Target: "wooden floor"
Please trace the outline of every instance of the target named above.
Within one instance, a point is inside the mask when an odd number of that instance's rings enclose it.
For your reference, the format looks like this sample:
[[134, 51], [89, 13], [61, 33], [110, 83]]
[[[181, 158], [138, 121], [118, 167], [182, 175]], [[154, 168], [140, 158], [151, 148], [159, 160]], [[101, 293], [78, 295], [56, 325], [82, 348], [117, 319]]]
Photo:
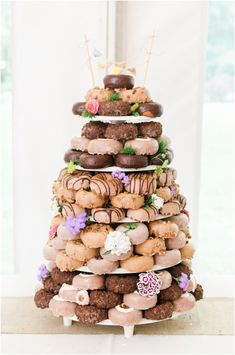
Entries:
[[[46, 310], [36, 309], [32, 297], [24, 297], [20, 298], [2, 298], [2, 333], [7, 334], [122, 334], [122, 328], [117, 326], [90, 326], [82, 325], [76, 322], [73, 323], [72, 327], [67, 328], [63, 326], [61, 318], [55, 318], [47, 308]], [[144, 334], [149, 335], [153, 334], [166, 335], [233, 335], [233, 322], [234, 306], [232, 298], [208, 298], [199, 301], [194, 309], [186, 315], [183, 315], [176, 320], [172, 320], [146, 325], [140, 325], [135, 327], [135, 334]]]

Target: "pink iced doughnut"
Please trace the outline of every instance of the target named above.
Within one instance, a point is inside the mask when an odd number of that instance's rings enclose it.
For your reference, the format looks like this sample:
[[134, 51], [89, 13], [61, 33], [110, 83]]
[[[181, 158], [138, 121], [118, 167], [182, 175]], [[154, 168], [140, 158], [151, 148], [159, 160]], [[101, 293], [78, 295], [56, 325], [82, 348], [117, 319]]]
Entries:
[[90, 142], [90, 140], [84, 137], [73, 137], [71, 141], [71, 147], [72, 149], [84, 152], [87, 152], [88, 150], [88, 146]]
[[79, 239], [79, 234], [75, 235], [77, 234], [71, 234], [63, 224], [60, 224], [57, 230], [57, 235], [59, 239], [66, 241], [71, 240], [75, 240]]
[[59, 250], [54, 248], [54, 247], [51, 242], [50, 240], [44, 247], [43, 250], [43, 256], [46, 260], [55, 262], [57, 254], [59, 253]]
[[51, 300], [49, 304], [49, 309], [52, 311], [53, 315], [57, 317], [62, 316], [68, 316], [66, 317], [73, 316], [75, 313], [75, 308], [76, 304], [71, 302], [65, 301], [61, 298], [58, 296], [54, 296]]
[[107, 251], [104, 247], [100, 249], [100, 254], [103, 259], [109, 261], [113, 262], [116, 261], [120, 260], [124, 260], [128, 258], [132, 255], [133, 250], [133, 246], [131, 246], [129, 251], [125, 253], [123, 253], [119, 255], [108, 253], [110, 254], [105, 254]]
[[116, 306], [115, 308], [109, 309], [108, 314], [108, 316], [110, 320], [113, 324], [115, 324], [123, 326], [127, 326], [137, 324], [141, 321], [142, 317], [142, 312], [139, 310], [134, 310], [133, 308], [129, 308], [127, 307], [123, 308], [122, 306]]
[[51, 244], [55, 249], [62, 250], [60, 249], [65, 249], [67, 242], [67, 240], [64, 240], [60, 238], [56, 237], [55, 238], [51, 240]]
[[177, 249], [173, 249], [171, 250], [167, 250], [165, 254], [164, 255], [160, 255], [156, 254], [154, 258], [155, 258], [155, 264], [156, 264], [163, 267], [169, 267], [178, 264], [181, 260], [181, 254], [179, 250]]
[[166, 216], [171, 215], [175, 215], [179, 214], [181, 209], [180, 202], [176, 199], [173, 200], [165, 203], [164, 204], [160, 211], [162, 215]]
[[161, 290], [163, 290], [171, 286], [172, 282], [172, 277], [170, 273], [168, 271], [164, 270], [165, 271], [161, 271], [157, 273], [161, 279], [162, 283], [161, 288]]
[[152, 138], [135, 138], [137, 139], [126, 141], [124, 147], [124, 148], [128, 147], [132, 147], [134, 150], [136, 155], [154, 155], [157, 153], [159, 145], [157, 140]]
[[79, 290], [75, 289], [72, 285], [67, 284], [63, 284], [59, 291], [59, 297], [63, 298], [65, 300], [71, 302], [75, 302], [76, 304], [76, 298], [78, 291]]
[[81, 290], [88, 290], [103, 289], [105, 285], [105, 281], [104, 276], [98, 275], [89, 274], [79, 273], [81, 274], [77, 275], [73, 278], [72, 285], [75, 288]]
[[131, 242], [133, 245], [137, 245], [142, 243], [148, 238], [149, 234], [148, 227], [143, 223], [129, 223], [125, 224], [120, 224], [116, 229], [116, 230], [124, 233], [129, 237]]
[[159, 220], [149, 223], [149, 229], [150, 235], [152, 235], [156, 237], [164, 238], [176, 238], [178, 234], [179, 230], [177, 224], [167, 221], [166, 221]]
[[194, 292], [196, 288], [197, 284], [197, 282], [195, 276], [192, 274], [191, 273], [188, 286], [187, 291], [188, 292]]
[[87, 263], [87, 266], [92, 273], [99, 275], [111, 273], [116, 270], [119, 266], [119, 264], [117, 261], [113, 262], [99, 258], [92, 258], [94, 259], [90, 259]]
[[151, 308], [155, 306], [157, 302], [157, 295], [154, 295], [150, 297], [143, 296], [136, 292], [135, 292], [128, 294], [124, 294], [124, 296], [123, 300], [124, 304], [131, 308], [133, 308], [136, 310], [145, 310]]
[[179, 229], [183, 229], [187, 228], [189, 221], [189, 219], [187, 215], [183, 213], [178, 214], [180, 215], [173, 216], [169, 218], [170, 221], [177, 224], [179, 228]]
[[180, 231], [179, 232], [176, 238], [168, 239], [166, 239], [166, 245], [167, 249], [179, 249], [184, 247], [186, 243], [186, 237], [184, 232]]
[[153, 207], [155, 206], [151, 206], [149, 207], [143, 207], [135, 210], [129, 209], [127, 211], [127, 217], [130, 218], [135, 221], [143, 222], [147, 222], [154, 221], [159, 214], [157, 208]]
[[123, 147], [122, 143], [119, 142], [119, 141], [112, 139], [104, 139], [100, 138], [102, 139], [95, 139], [90, 141], [88, 145], [88, 152], [89, 154], [108, 155], [117, 155]]
[[186, 292], [179, 298], [177, 300], [173, 301], [174, 309], [175, 312], [185, 312], [191, 310], [195, 305], [195, 300], [194, 296], [190, 293]]

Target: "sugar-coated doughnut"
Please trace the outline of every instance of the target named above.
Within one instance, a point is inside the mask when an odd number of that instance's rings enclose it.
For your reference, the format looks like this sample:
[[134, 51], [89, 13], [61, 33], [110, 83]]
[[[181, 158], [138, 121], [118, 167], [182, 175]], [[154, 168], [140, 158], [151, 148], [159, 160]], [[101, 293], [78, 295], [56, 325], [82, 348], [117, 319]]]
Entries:
[[82, 208], [90, 208], [88, 209], [94, 208], [101, 207], [105, 204], [106, 200], [105, 196], [103, 196], [92, 191], [80, 190], [76, 193], [76, 204]]
[[116, 293], [125, 294], [131, 293], [135, 291], [136, 289], [137, 275], [133, 274], [127, 275], [129, 274], [113, 275], [115, 274], [111, 275], [108, 275], [106, 278], [105, 285], [107, 289]]
[[174, 199], [174, 200], [166, 202], [163, 206], [160, 211], [162, 215], [175, 215], [179, 214], [181, 209], [180, 204], [180, 202], [176, 199]]
[[165, 270], [164, 270], [162, 271], [161, 271], [157, 273], [159, 276], [162, 282], [161, 287], [160, 289], [163, 290], [171, 286], [172, 282], [172, 277], [170, 273], [171, 272], [169, 272]]
[[115, 155], [119, 153], [123, 146], [122, 143], [116, 140], [112, 139], [93, 139], [95, 140], [91, 140], [88, 145], [88, 152], [89, 154], [106, 155]]
[[162, 124], [159, 122], [143, 122], [138, 124], [138, 132], [139, 136], [145, 137], [156, 138], [160, 137], [162, 133]]
[[[92, 121], [87, 123], [83, 126], [81, 134], [86, 137], [86, 138], [91, 140], [93, 139], [104, 138], [107, 126], [107, 124], [102, 122], [92, 122]], [[108, 138], [107, 136], [106, 138]]]
[[107, 250], [105, 248], [101, 248], [100, 250], [100, 254], [103, 259], [113, 262], [113, 261], [124, 260], [128, 258], [132, 255], [133, 249], [132, 245], [128, 251], [124, 253], [119, 254], [121, 255], [111, 254], [113, 253], [107, 253]]
[[170, 267], [168, 270], [171, 274], [173, 277], [177, 278], [181, 276], [181, 273], [183, 273], [187, 275], [189, 279], [192, 272], [190, 267], [186, 265], [181, 262], [180, 264]]
[[163, 255], [156, 254], [154, 258], [156, 264], [160, 266], [165, 267], [172, 266], [179, 263], [181, 260], [181, 255], [179, 250], [177, 249], [173, 249], [171, 250], [167, 250], [165, 254]]
[[173, 304], [170, 302], [167, 302], [157, 305], [154, 307], [144, 311], [144, 318], [154, 320], [160, 320], [167, 319], [171, 318], [174, 310]]
[[203, 295], [204, 291], [201, 285], [199, 284], [198, 283], [194, 292], [192, 292], [192, 293], [195, 298], [196, 301], [198, 301], [203, 298]]
[[153, 267], [154, 263], [153, 257], [149, 256], [140, 256], [134, 255], [136, 256], [132, 256], [129, 258], [120, 262], [121, 267], [127, 270], [127, 271], [136, 273], [141, 272], [147, 271], [151, 269]]
[[56, 259], [57, 253], [58, 255], [59, 250], [55, 248], [51, 242], [50, 240], [43, 248], [43, 256], [46, 260], [51, 261], [55, 261]]
[[114, 159], [115, 165], [122, 168], [133, 168], [131, 169], [143, 168], [148, 166], [148, 160], [147, 156], [138, 155], [122, 154], [117, 154]]
[[158, 187], [171, 186], [176, 178], [177, 177], [177, 173], [175, 169], [167, 168], [161, 174], [157, 176], [157, 185]]
[[149, 234], [148, 227], [143, 223], [127, 223], [123, 224], [120, 224], [116, 229], [116, 230], [124, 233], [129, 237], [131, 242], [133, 245], [137, 245], [142, 243], [148, 238]]
[[113, 139], [118, 140], [125, 140], [123, 141], [131, 140], [137, 138], [138, 134], [138, 129], [136, 125], [132, 123], [118, 123], [116, 124], [108, 124], [108, 125], [105, 132], [105, 138]]
[[88, 146], [90, 142], [90, 140], [84, 137], [73, 137], [71, 141], [71, 147], [72, 149], [84, 152], [87, 152], [88, 150]]
[[180, 249], [181, 257], [183, 259], [192, 259], [195, 253], [195, 248], [193, 244], [189, 243], [186, 243], [184, 247]]
[[92, 216], [96, 222], [101, 223], [107, 224], [116, 223], [124, 218], [125, 214], [124, 210], [118, 208], [112, 207], [108, 207], [106, 208], [98, 208], [92, 209], [91, 214], [92, 212]]
[[152, 117], [150, 118], [159, 117], [162, 115], [163, 111], [163, 109], [161, 105], [157, 103], [150, 101], [152, 102], [140, 103], [139, 104], [138, 108], [138, 112], [141, 116]]
[[58, 296], [54, 296], [51, 300], [49, 304], [49, 309], [52, 311], [53, 315], [57, 317], [62, 316], [67, 316], [65, 317], [73, 316], [75, 313], [75, 308], [76, 304], [71, 302], [65, 301], [60, 297]]
[[98, 275], [88, 274], [80, 273], [80, 274], [75, 276], [73, 279], [72, 283], [73, 287], [79, 290], [88, 290], [103, 289], [105, 284], [105, 281], [104, 276]]
[[112, 166], [114, 162], [113, 159], [114, 158], [110, 155], [96, 155], [92, 154], [84, 153], [80, 156], [80, 166], [86, 169], [99, 169], [107, 167]]
[[84, 261], [85, 262], [98, 255], [98, 249], [93, 248], [89, 248], [83, 244], [80, 240], [71, 240], [67, 242], [65, 250], [68, 256], [74, 259], [76, 259], [80, 261]]
[[137, 139], [126, 141], [124, 147], [125, 148], [130, 147], [134, 149], [136, 155], [153, 155], [157, 153], [158, 149], [158, 142], [156, 139], [150, 138], [135, 138]]
[[169, 187], [161, 187], [156, 190], [156, 192], [157, 196], [161, 197], [164, 201], [165, 202], [167, 202], [171, 200], [172, 198], [172, 193]]
[[51, 276], [47, 277], [44, 281], [43, 279], [43, 286], [46, 291], [54, 294], [54, 295], [58, 294], [59, 290], [61, 285], [55, 282], [53, 278]]
[[76, 315], [81, 323], [86, 324], [95, 324], [101, 322], [106, 319], [108, 318], [108, 311], [105, 309], [101, 309], [94, 306], [87, 305], [83, 306], [79, 305], [76, 305], [75, 312]]
[[122, 187], [122, 182], [118, 179], [113, 177], [112, 174], [108, 173], [98, 173], [92, 177], [90, 184], [91, 191], [95, 192], [96, 194], [108, 196], [114, 196], [118, 194], [122, 191], [123, 185]]
[[80, 234], [80, 237], [85, 246], [89, 248], [98, 248], [103, 247], [108, 233], [113, 231], [113, 229], [111, 226], [103, 224], [92, 224], [90, 225], [85, 227]]
[[92, 258], [87, 262], [87, 266], [91, 272], [95, 273], [93, 274], [101, 275], [111, 273], [116, 270], [119, 266], [119, 264], [117, 261], [115, 262], [108, 261], [101, 258]]
[[90, 173], [85, 171], [81, 171], [75, 170], [72, 175], [68, 173], [64, 174], [61, 180], [61, 183], [64, 189], [72, 189], [77, 191], [81, 189], [85, 189], [86, 190], [89, 188], [90, 184], [91, 175]]
[[58, 268], [62, 271], [73, 271], [83, 265], [83, 262], [69, 257], [64, 250], [60, 250], [56, 257], [56, 264]]
[[86, 102], [78, 102], [74, 104], [72, 108], [72, 110], [73, 114], [78, 115], [82, 115], [82, 113], [85, 109]]
[[195, 300], [194, 296], [190, 293], [186, 292], [179, 298], [173, 301], [174, 311], [179, 312], [185, 312], [191, 310], [195, 305]]
[[183, 213], [179, 213], [181, 214], [175, 216], [169, 217], [169, 220], [172, 222], [177, 224], [180, 230], [181, 229], [187, 228], [189, 221], [189, 219], [187, 215]]
[[150, 207], [145, 207], [134, 210], [130, 209], [127, 210], [127, 217], [128, 217], [136, 221], [143, 222], [149, 222], [155, 220], [159, 213], [158, 212], [157, 208], [156, 208], [153, 206], [148, 206]]
[[80, 157], [83, 152], [71, 149], [70, 149], [66, 151], [64, 155], [64, 161], [67, 163], [71, 161], [79, 161], [80, 159]]
[[142, 243], [135, 246], [135, 253], [140, 255], [151, 256], [158, 254], [160, 255], [165, 254], [166, 248], [164, 239], [156, 237], [151, 237]]
[[62, 203], [62, 215], [66, 217], [68, 216], [72, 216], [74, 217], [81, 213], [82, 212], [84, 212], [84, 209], [77, 205], [78, 204], [72, 203]]
[[124, 88], [128, 89], [132, 89], [134, 85], [134, 77], [130, 75], [121, 74], [117, 75], [112, 74], [110, 75], [106, 75], [103, 80], [105, 88], [114, 89]]
[[122, 296], [119, 294], [115, 293], [111, 291], [103, 290], [92, 290], [90, 293], [90, 304], [99, 308], [106, 309], [112, 308], [122, 303]]
[[153, 194], [156, 190], [157, 186], [156, 175], [151, 173], [133, 173], [128, 175], [129, 181], [129, 183], [125, 188], [126, 191], [134, 194], [143, 195], [149, 195]]
[[51, 276], [55, 282], [62, 285], [64, 283], [68, 284], [72, 284], [72, 281], [74, 277], [75, 276], [79, 273], [76, 271], [71, 272], [67, 271], [63, 271], [63, 272], [58, 269], [60, 268], [54, 267], [51, 272]]
[[130, 107], [131, 109], [130, 103], [119, 100], [115, 101], [108, 101], [100, 102], [99, 106], [98, 113], [100, 116], [126, 116], [130, 114]]
[[56, 249], [60, 250], [65, 249], [67, 242], [67, 240], [64, 240], [60, 238], [56, 237], [51, 240], [51, 245]]
[[149, 223], [149, 229], [150, 235], [152, 235], [156, 237], [165, 238], [176, 238], [178, 234], [179, 230], [177, 224], [167, 221], [157, 220], [159, 221], [153, 221]]
[[180, 249], [184, 247], [186, 243], [186, 237], [184, 232], [180, 231], [179, 232], [176, 238], [166, 239], [166, 245], [167, 249]]
[[67, 229], [64, 224], [60, 224], [57, 230], [57, 235], [59, 239], [67, 241], [70, 240], [74, 240], [79, 239], [79, 234], [71, 234]]
[[156, 294], [150, 297], [143, 296], [136, 292], [132, 292], [134, 293], [125, 294], [123, 300], [124, 304], [131, 308], [133, 308], [137, 310], [145, 310], [151, 308], [155, 306], [157, 302], [157, 296]]
[[150, 101], [150, 98], [149, 93], [146, 88], [142, 87], [137, 87], [133, 89], [123, 89], [119, 91], [119, 95], [121, 99], [125, 102], [132, 103], [145, 103]]
[[95, 99], [99, 101], [100, 102], [107, 101], [109, 98], [114, 92], [113, 90], [106, 88], [102, 88], [96, 87], [92, 89], [91, 89], [86, 93], [85, 100], [87, 101], [93, 99]]
[[115, 207], [127, 209], [137, 209], [143, 206], [145, 202], [144, 199], [144, 197], [136, 194], [132, 194], [127, 192], [123, 192], [111, 198], [111, 204]]
[[46, 291], [44, 289], [40, 289], [35, 293], [34, 298], [35, 305], [39, 308], [44, 309], [49, 307], [50, 300], [54, 297], [54, 294]]
[[135, 310], [126, 306], [122, 305], [123, 306], [117, 306], [114, 308], [108, 310], [108, 316], [110, 321], [114, 324], [123, 326], [127, 326], [137, 324], [141, 321], [142, 317], [142, 312], [139, 310]]

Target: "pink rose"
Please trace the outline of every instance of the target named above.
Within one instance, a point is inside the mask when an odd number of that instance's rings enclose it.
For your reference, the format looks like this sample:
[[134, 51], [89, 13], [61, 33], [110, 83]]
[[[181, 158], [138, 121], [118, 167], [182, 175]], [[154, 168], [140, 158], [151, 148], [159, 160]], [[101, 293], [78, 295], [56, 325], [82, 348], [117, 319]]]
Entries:
[[98, 111], [99, 107], [99, 102], [95, 99], [89, 99], [91, 100], [87, 101], [85, 106], [87, 111], [90, 113], [95, 115]]
[[50, 227], [49, 234], [49, 238], [51, 241], [54, 237], [55, 239], [56, 233], [57, 235], [57, 230], [59, 226], [60, 225], [53, 225]]

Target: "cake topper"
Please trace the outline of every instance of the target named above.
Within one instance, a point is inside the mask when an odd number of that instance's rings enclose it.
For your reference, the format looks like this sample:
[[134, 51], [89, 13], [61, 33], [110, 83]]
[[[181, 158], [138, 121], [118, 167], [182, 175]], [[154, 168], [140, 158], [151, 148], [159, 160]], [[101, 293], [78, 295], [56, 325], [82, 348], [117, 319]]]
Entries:
[[145, 69], [144, 75], [143, 86], [144, 87], [146, 83], [147, 75], [149, 67], [150, 59], [151, 59], [152, 51], [154, 40], [156, 38], [155, 31], [154, 29], [152, 36], [150, 38], [149, 49], [147, 51], [147, 57]]
[[92, 83], [93, 87], [95, 87], [95, 82], [94, 73], [93, 71], [91, 58], [89, 50], [87, 35], [85, 33], [84, 38], [84, 44], [87, 55], [87, 58], [89, 70], [91, 75]]

